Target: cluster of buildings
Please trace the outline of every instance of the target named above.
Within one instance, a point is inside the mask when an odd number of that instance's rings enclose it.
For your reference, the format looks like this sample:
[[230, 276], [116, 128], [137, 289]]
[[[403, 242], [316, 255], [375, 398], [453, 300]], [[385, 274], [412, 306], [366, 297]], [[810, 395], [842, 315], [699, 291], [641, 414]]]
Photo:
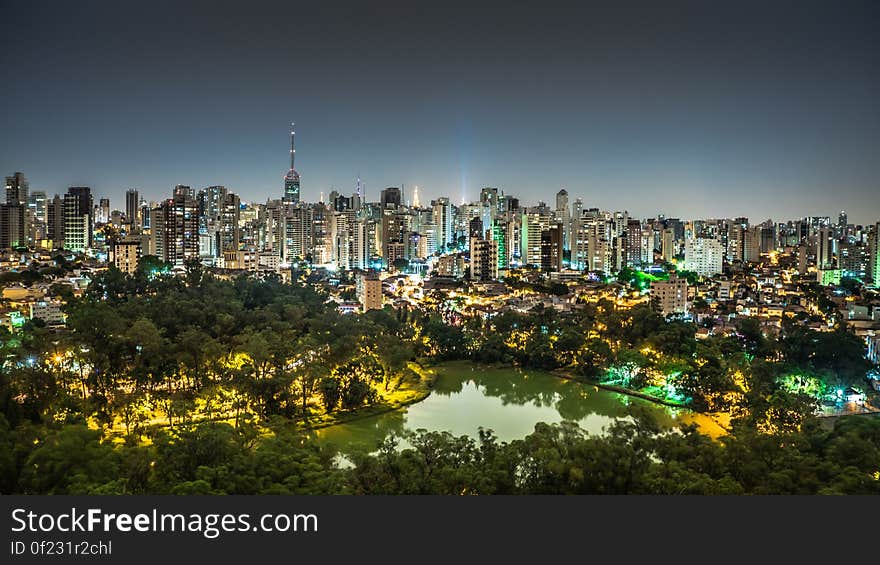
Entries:
[[[461, 279], [479, 283], [503, 280], [511, 270], [525, 271], [558, 281], [589, 274], [597, 280], [625, 271], [691, 271], [704, 280], [732, 280], [757, 265], [782, 262], [789, 271], [831, 287], [850, 277], [876, 287], [880, 281], [880, 223], [871, 226], [851, 225], [843, 211], [835, 222], [829, 217], [811, 217], [793, 221], [750, 223], [748, 218], [685, 220], [661, 216], [644, 219], [631, 217], [627, 211], [609, 211], [588, 207], [579, 197], [571, 201], [565, 188], [556, 193], [554, 202], [527, 206], [497, 187], [482, 187], [477, 201], [455, 204], [446, 196], [422, 203], [416, 186], [410, 193], [404, 186], [386, 187], [370, 200], [359, 177], [350, 196], [335, 190], [311, 203], [301, 199], [300, 175], [295, 168], [295, 132], [291, 131], [290, 168], [284, 176], [280, 198], [248, 204], [224, 185], [198, 189], [178, 184], [166, 200], [147, 202], [136, 188], [126, 191], [124, 210], [111, 209], [108, 198], [95, 199], [89, 187], [70, 187], [65, 194], [49, 197], [45, 191], [31, 191], [22, 172], [6, 177], [6, 202], [0, 206], [0, 249], [63, 250], [110, 263], [127, 273], [133, 273], [141, 257], [150, 254], [180, 270], [191, 259], [217, 269], [288, 273], [301, 267], [360, 273], [357, 294], [362, 308], [382, 307], [380, 273], [398, 272], [443, 279]], [[665, 314], [689, 315], [696, 291], [682, 276], [653, 281], [651, 291]]]
[[[81, 295], [90, 282], [94, 272], [106, 269], [106, 264], [95, 259], [71, 263], [77, 257], [69, 252], [54, 252], [36, 249], [24, 251], [4, 250], [0, 251], [0, 276], [4, 277], [27, 270], [48, 273], [34, 281], [8, 280], [0, 287], [0, 326], [14, 332], [29, 320], [38, 319], [51, 328], [65, 326], [64, 300], [59, 294], [76, 296]], [[59, 268], [59, 263], [68, 262], [69, 268]]]

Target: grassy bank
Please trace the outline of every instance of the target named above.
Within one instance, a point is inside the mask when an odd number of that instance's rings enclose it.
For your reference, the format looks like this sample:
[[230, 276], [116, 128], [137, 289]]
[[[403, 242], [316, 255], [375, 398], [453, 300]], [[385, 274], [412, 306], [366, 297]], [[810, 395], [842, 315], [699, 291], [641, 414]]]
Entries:
[[[271, 435], [277, 429], [308, 431], [324, 428], [386, 413], [421, 401], [429, 396], [437, 376], [437, 371], [430, 367], [425, 367], [411, 361], [388, 390], [378, 390], [379, 399], [375, 403], [346, 410], [341, 409], [328, 412], [312, 404], [313, 413], [306, 415], [299, 414], [291, 418], [275, 417], [269, 421], [257, 423], [262, 435]], [[175, 421], [173, 425], [161, 417], [154, 417], [140, 425], [142, 440], [147, 441], [147, 431], [213, 422], [229, 424], [235, 426], [239, 418], [254, 421], [254, 414], [244, 414], [237, 418], [227, 412], [211, 415], [202, 415]], [[122, 442], [127, 435], [126, 429], [119, 421], [111, 427], [103, 427], [106, 435], [114, 441]], [[103, 429], [97, 421], [90, 421], [89, 425], [94, 429]]]
[[674, 401], [659, 397], [636, 390], [614, 385], [600, 383], [596, 381], [585, 379], [560, 370], [556, 370], [551, 373], [561, 378], [595, 386], [599, 388], [624, 394], [668, 406], [678, 408], [685, 408], [691, 410], [685, 403]]
[[409, 363], [400, 378], [399, 384], [392, 390], [386, 391], [380, 391], [380, 400], [373, 404], [348, 410], [338, 410], [329, 413], [325, 412], [308, 418], [300, 417], [290, 422], [297, 429], [304, 431], [311, 431], [375, 416], [420, 402], [429, 396], [437, 376], [436, 370], [430, 367], [423, 367], [416, 363]]
[[[706, 417], [727, 434], [730, 430], [730, 415], [726, 413], [708, 412], [703, 412], [697, 411], [683, 403], [661, 398], [639, 391], [614, 385], [604, 384], [573, 375], [562, 370], [555, 370], [550, 373], [565, 380], [570, 380], [594, 386], [598, 388], [619, 393], [638, 398], [661, 405], [688, 410], [693, 413]], [[713, 437], [717, 437], [718, 434], [709, 434]]]

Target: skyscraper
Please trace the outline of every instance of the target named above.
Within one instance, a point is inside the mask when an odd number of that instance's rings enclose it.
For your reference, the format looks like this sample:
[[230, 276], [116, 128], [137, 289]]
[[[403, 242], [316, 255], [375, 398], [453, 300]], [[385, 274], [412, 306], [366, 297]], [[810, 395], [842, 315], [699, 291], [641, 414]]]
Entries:
[[625, 253], [626, 266], [639, 266], [643, 264], [642, 243], [642, 230], [641, 221], [637, 219], [627, 220], [626, 226]]
[[141, 223], [138, 219], [139, 217], [140, 206], [139, 193], [137, 189], [130, 188], [126, 192], [126, 206], [125, 210], [126, 216], [126, 222], [134, 228], [139, 228]]
[[219, 244], [217, 247], [221, 252], [228, 251], [238, 251], [240, 243], [240, 229], [239, 225], [240, 213], [240, 200], [239, 196], [233, 193], [226, 192], [223, 194], [222, 206], [219, 212], [218, 230]]
[[309, 254], [312, 248], [313, 208], [308, 206], [301, 205], [292, 207], [287, 210], [285, 220], [285, 237], [283, 257], [286, 263], [292, 263], [298, 259], [305, 259]]
[[199, 214], [208, 220], [215, 221], [220, 217], [222, 208], [228, 191], [224, 186], [211, 186], [199, 191], [197, 196], [199, 203]]
[[563, 237], [562, 241], [564, 250], [567, 251], [571, 249], [570, 241], [571, 239], [570, 233], [571, 229], [571, 214], [568, 197], [568, 193], [564, 188], [556, 193], [556, 221], [562, 224], [563, 232]]
[[600, 215], [598, 208], [583, 209], [581, 204], [578, 208], [581, 212], [573, 219], [572, 240], [572, 266], [577, 270], [584, 270], [602, 272], [610, 270], [611, 260], [605, 255], [611, 252], [611, 245], [607, 239], [605, 219]]
[[563, 262], [562, 226], [556, 225], [540, 232], [540, 261], [541, 269], [545, 272], [557, 272], [562, 270]]
[[100, 223], [108, 223], [110, 220], [110, 203], [108, 198], [100, 198], [99, 201], [98, 212], [96, 215], [97, 221]]
[[150, 229], [151, 225], [151, 203], [150, 203], [143, 199], [141, 199], [139, 207], [140, 213], [140, 225], [141, 229], [145, 230]]
[[869, 265], [870, 275], [872, 278], [874, 288], [880, 288], [880, 222], [877, 222], [874, 227], [870, 240], [871, 244], [870, 250]]
[[396, 259], [410, 259], [406, 255], [406, 249], [407, 237], [410, 231], [409, 226], [410, 216], [403, 212], [395, 212], [393, 213], [384, 213], [382, 220], [382, 252], [387, 266], [391, 267]]
[[509, 231], [510, 223], [505, 219], [497, 219], [491, 229], [492, 239], [496, 240], [497, 248], [497, 266], [499, 271], [505, 273], [508, 269], [510, 263], [509, 246], [510, 235]]
[[0, 249], [4, 249], [20, 247], [27, 245], [26, 239], [25, 212], [26, 208], [17, 204], [11, 204], [8, 203], [0, 205]]
[[291, 203], [296, 204], [300, 202], [300, 175], [295, 169], [295, 124], [291, 123], [291, 130], [290, 163], [290, 168], [284, 178], [284, 200]]
[[709, 277], [723, 272], [723, 248], [719, 239], [709, 238], [693, 238], [687, 241], [685, 253], [685, 270], [692, 271], [703, 277]]
[[6, 203], [11, 204], [16, 203], [22, 206], [27, 206], [29, 201], [28, 196], [29, 185], [23, 173], [17, 171], [14, 175], [6, 177]]
[[191, 186], [179, 184], [174, 186], [173, 194], [174, 198], [179, 196], [195, 200], [195, 192]]
[[52, 241], [53, 248], [59, 249], [63, 246], [64, 234], [64, 201], [57, 193], [52, 200], [47, 203], [46, 238]]
[[20, 247], [28, 244], [27, 237], [30, 231], [27, 219], [31, 217], [29, 211], [28, 183], [23, 173], [17, 172], [10, 176], [6, 177], [5, 187], [6, 191], [6, 200], [0, 207], [0, 248]]
[[34, 219], [42, 223], [45, 223], [47, 218], [47, 197], [45, 191], [34, 191], [30, 193], [29, 202], [29, 207], [31, 208]]
[[46, 238], [47, 206], [47, 197], [45, 191], [32, 191], [29, 196], [29, 202], [28, 206], [34, 234], [34, 239], [42, 239]]
[[677, 253], [677, 249], [675, 244], [674, 233], [673, 229], [669, 228], [664, 228], [661, 232], [661, 248], [662, 260], [665, 262], [671, 263], [674, 259]]
[[833, 249], [835, 240], [833, 230], [829, 227], [821, 227], [817, 235], [816, 258], [817, 269], [826, 269], [831, 267], [833, 263]]
[[199, 257], [199, 242], [197, 205], [196, 200], [190, 197], [188, 192], [184, 190], [175, 190], [174, 197], [164, 201], [156, 208], [151, 211], [151, 251], [161, 259], [175, 266], [183, 266], [187, 260]]
[[446, 197], [441, 197], [432, 202], [433, 222], [436, 232], [436, 249], [442, 252], [446, 252], [448, 244], [453, 243], [454, 238], [453, 229], [453, 211], [451, 201]]
[[498, 212], [499, 192], [498, 188], [492, 187], [485, 187], [481, 189], [480, 198], [480, 217], [486, 230], [490, 230], [496, 218]]
[[63, 213], [64, 229], [64, 248], [76, 252], [83, 252], [92, 246], [93, 226], [93, 199], [89, 187], [70, 187], [64, 197]]
[[538, 206], [524, 209], [521, 220], [521, 242], [520, 246], [523, 264], [539, 267], [542, 265], [542, 233], [550, 228], [552, 223], [551, 212], [544, 202], [540, 202]]
[[[472, 234], [469, 241], [470, 251], [470, 278], [473, 280], [485, 281], [498, 279], [498, 242], [493, 239], [490, 231], [486, 231], [485, 234]], [[476, 221], [481, 223], [480, 218], [475, 218]]]
[[382, 190], [380, 194], [380, 203], [383, 210], [390, 208], [396, 209], [402, 204], [402, 189], [397, 187], [389, 187]]

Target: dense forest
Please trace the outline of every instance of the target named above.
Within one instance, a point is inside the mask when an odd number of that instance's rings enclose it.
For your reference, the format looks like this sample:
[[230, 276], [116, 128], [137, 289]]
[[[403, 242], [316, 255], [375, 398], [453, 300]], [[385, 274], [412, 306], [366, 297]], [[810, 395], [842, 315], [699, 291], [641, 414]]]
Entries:
[[[392, 309], [342, 316], [320, 291], [309, 285], [240, 277], [232, 281], [220, 280], [191, 263], [185, 277], [164, 276], [146, 259], [133, 277], [112, 269], [96, 277], [81, 298], [69, 300], [67, 328], [54, 331], [35, 320], [17, 333], [0, 335], [4, 359], [0, 376], [0, 493], [429, 493], [462, 494], [522, 493], [876, 493], [880, 484], [880, 422], [870, 417], [843, 418], [830, 429], [810, 417], [816, 402], [815, 388], [865, 385], [864, 344], [843, 325], [828, 332], [813, 332], [789, 320], [777, 336], [765, 336], [755, 321], [742, 319], [734, 336], [696, 340], [692, 323], [664, 319], [648, 304], [625, 309], [608, 300], [587, 301], [572, 315], [538, 307], [527, 313], [505, 312], [489, 318], [462, 315], [448, 295], [431, 293], [420, 310]], [[732, 433], [716, 442], [693, 429], [663, 430], [641, 413], [617, 422], [604, 436], [590, 436], [571, 424], [540, 425], [525, 439], [502, 444], [486, 429], [478, 440], [425, 432], [406, 439], [410, 448], [400, 449], [394, 438], [341, 468], [334, 452], [308, 439], [305, 429], [322, 419], [392, 402], [396, 395], [425, 386], [419, 368], [450, 358], [563, 371], [585, 380], [602, 381], [612, 375], [627, 387], [670, 387], [694, 409], [731, 412]]]

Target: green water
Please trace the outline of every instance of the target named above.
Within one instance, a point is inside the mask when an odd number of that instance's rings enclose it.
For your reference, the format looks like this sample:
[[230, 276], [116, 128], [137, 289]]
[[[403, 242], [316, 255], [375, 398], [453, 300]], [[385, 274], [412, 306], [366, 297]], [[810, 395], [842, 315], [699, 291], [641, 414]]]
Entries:
[[599, 434], [615, 419], [627, 416], [628, 407], [632, 405], [642, 406], [656, 416], [661, 425], [671, 427], [680, 422], [696, 422], [705, 433], [716, 435], [721, 429], [707, 417], [682, 409], [668, 407], [630, 396], [597, 388], [591, 385], [565, 380], [548, 373], [510, 368], [491, 369], [466, 363], [450, 363], [433, 368], [437, 376], [432, 394], [423, 401], [395, 411], [318, 430], [314, 433], [319, 439], [333, 445], [344, 453], [360, 450], [373, 451], [382, 440], [393, 434], [399, 435], [406, 430], [448, 431], [457, 436], [464, 435], [477, 438], [479, 428], [491, 429], [500, 440], [509, 441], [522, 438], [531, 433], [538, 422], [555, 423], [565, 420], [575, 421], [591, 434]]

